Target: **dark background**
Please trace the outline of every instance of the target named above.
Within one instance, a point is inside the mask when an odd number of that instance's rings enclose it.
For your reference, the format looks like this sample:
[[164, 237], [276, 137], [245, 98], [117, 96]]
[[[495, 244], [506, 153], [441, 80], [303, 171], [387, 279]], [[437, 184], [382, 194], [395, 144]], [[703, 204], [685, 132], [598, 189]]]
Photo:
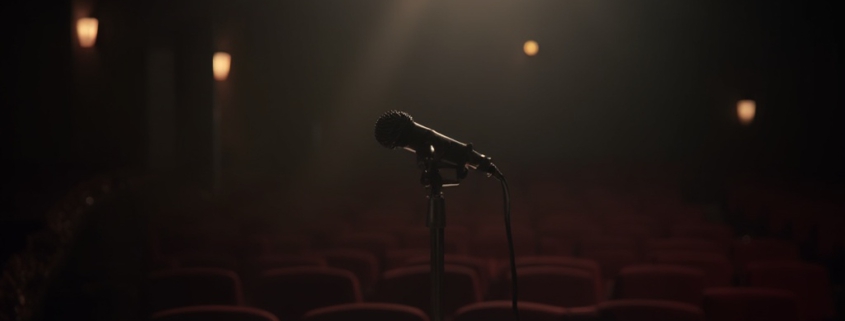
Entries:
[[[71, 185], [90, 174], [110, 170], [128, 170], [177, 176], [206, 185], [211, 183], [212, 105], [216, 94], [222, 107], [223, 176], [226, 188], [235, 189], [260, 183], [287, 189], [348, 190], [394, 176], [414, 182], [417, 176], [411, 155], [384, 150], [372, 139], [373, 124], [379, 115], [390, 108], [408, 111], [418, 122], [465, 141], [494, 158], [506, 173], [545, 168], [574, 171], [595, 164], [624, 168], [640, 164], [682, 168], [690, 184], [716, 188], [735, 177], [752, 177], [829, 191], [845, 187], [845, 112], [843, 108], [843, 23], [836, 3], [823, 1], [405, 1], [383, 0], [349, 1], [103, 1], [4, 2], [2, 66], [2, 205], [0, 215], [7, 229], [37, 219]], [[85, 15], [100, 19], [96, 48], [79, 48], [73, 23]], [[227, 82], [213, 82], [210, 57], [219, 49], [233, 54], [232, 70]], [[740, 126], [734, 112], [738, 99], [755, 99], [758, 115], [750, 126]], [[522, 53], [522, 43], [530, 38], [540, 42], [539, 55], [529, 58]], [[156, 52], [172, 59], [155, 61]]]

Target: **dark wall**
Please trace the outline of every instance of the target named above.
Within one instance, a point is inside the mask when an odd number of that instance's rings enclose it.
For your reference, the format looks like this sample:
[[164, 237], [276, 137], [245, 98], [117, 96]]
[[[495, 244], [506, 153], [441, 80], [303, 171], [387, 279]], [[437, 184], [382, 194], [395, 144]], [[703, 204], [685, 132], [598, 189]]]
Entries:
[[[144, 111], [144, 77], [143, 50], [145, 43], [143, 16], [139, 14], [139, 2], [101, 1], [95, 4], [84, 1], [64, 1], [48, 5], [35, 2], [4, 4], [4, 12], [14, 12], [13, 19], [4, 19], [4, 30], [12, 30], [3, 51], [3, 120], [3, 163], [7, 164], [3, 171], [3, 219], [38, 217], [73, 184], [95, 173], [115, 169], [136, 169], [143, 166], [145, 124]], [[100, 30], [95, 48], [78, 47], [74, 25], [77, 18], [91, 16], [99, 18]]]
[[[49, 201], [37, 201], [94, 172], [119, 168], [146, 169], [152, 129], [167, 122], [148, 117], [148, 53], [155, 49], [173, 54], [173, 120], [172, 147], [170, 171], [207, 185], [211, 179], [212, 110], [215, 94], [222, 107], [223, 166], [229, 186], [272, 180], [296, 187], [306, 183], [355, 186], [407, 172], [416, 177], [411, 155], [383, 150], [372, 138], [372, 123], [387, 109], [407, 110], [422, 123], [470, 143], [513, 170], [551, 164], [573, 169], [586, 164], [682, 163], [705, 177], [715, 173], [748, 174], [841, 185], [845, 179], [845, 114], [843, 104], [842, 25], [827, 2], [699, 1], [574, 2], [542, 0], [524, 2], [436, 1], [425, 2], [376, 0], [349, 2], [209, 1], [77, 1], [45, 6], [34, 3], [4, 4], [4, 12], [15, 12], [15, 20], [3, 20], [5, 30], [10, 30], [3, 49], [3, 162], [10, 163], [3, 176], [3, 217], [22, 217], [41, 212]], [[77, 18], [88, 15], [101, 19], [97, 46], [91, 50], [77, 47], [73, 25]], [[230, 79], [219, 84], [211, 80], [211, 54], [218, 49], [233, 53]], [[738, 126], [733, 105], [742, 97], [758, 101], [758, 117], [750, 127]], [[540, 41], [540, 55], [526, 58], [520, 47], [527, 38]]]
[[[229, 112], [230, 170], [274, 174], [298, 184], [314, 180], [350, 182], [388, 175], [394, 169], [413, 170], [412, 157], [387, 154], [372, 139], [372, 124], [381, 112], [391, 109], [407, 110], [422, 123], [466, 141], [512, 167], [531, 167], [552, 162], [573, 168], [584, 164], [683, 163], [701, 177], [725, 173], [721, 179], [739, 175], [758, 175], [791, 181], [823, 182], [841, 185], [845, 180], [845, 141], [843, 103], [842, 33], [828, 4], [821, 2], [704, 1], [690, 2], [640, 1], [621, 3], [546, 1], [521, 2], [437, 1], [417, 5], [392, 1], [367, 1], [363, 4], [254, 2], [239, 4], [233, 28], [236, 41]], [[739, 126], [734, 106], [738, 99], [756, 99], [758, 115], [751, 127]], [[540, 55], [528, 58], [520, 52], [523, 40], [539, 40]]]

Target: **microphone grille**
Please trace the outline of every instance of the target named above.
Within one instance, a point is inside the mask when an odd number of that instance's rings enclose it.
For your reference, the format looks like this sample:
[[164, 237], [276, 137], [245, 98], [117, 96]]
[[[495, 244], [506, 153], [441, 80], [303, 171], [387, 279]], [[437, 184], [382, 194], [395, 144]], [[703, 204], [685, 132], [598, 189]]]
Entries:
[[393, 110], [391, 110], [382, 115], [377, 121], [375, 125], [375, 138], [380, 144], [390, 149], [402, 147], [399, 143], [405, 131], [413, 125], [413, 120], [411, 116], [404, 112]]

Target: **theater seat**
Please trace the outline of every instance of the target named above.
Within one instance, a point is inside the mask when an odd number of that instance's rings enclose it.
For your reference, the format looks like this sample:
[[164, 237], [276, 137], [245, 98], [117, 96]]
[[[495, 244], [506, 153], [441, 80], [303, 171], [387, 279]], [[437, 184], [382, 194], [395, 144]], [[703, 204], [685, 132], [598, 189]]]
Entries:
[[[453, 321], [510, 321], [515, 320], [513, 314], [511, 301], [489, 301], [469, 305], [461, 308], [456, 312]], [[562, 321], [567, 310], [560, 307], [532, 302], [519, 302], [519, 308], [520, 320], [527, 321]]]
[[833, 300], [833, 293], [827, 271], [823, 266], [800, 262], [779, 261], [781, 262], [759, 262], [751, 263], [746, 267], [749, 286], [781, 289], [790, 291], [797, 296], [799, 307], [806, 320], [823, 320], [833, 317], [835, 310]]
[[753, 287], [755, 288], [713, 288], [705, 290], [704, 295], [703, 308], [707, 320], [717, 321], [801, 321], [798, 310], [797, 298], [793, 293], [784, 290]]
[[202, 305], [243, 305], [243, 298], [241, 281], [237, 274], [229, 270], [214, 268], [181, 268], [179, 269], [157, 271], [150, 274], [149, 283], [150, 306], [153, 312], [180, 307]]
[[152, 315], [151, 319], [154, 321], [279, 321], [272, 313], [256, 308], [232, 306], [194, 306], [171, 309], [158, 312]]
[[734, 249], [734, 263], [738, 271], [744, 270], [747, 264], [757, 261], [798, 261], [800, 258], [797, 245], [791, 242], [777, 239], [744, 239], [736, 242]]
[[324, 251], [320, 253], [327, 263], [329, 267], [337, 268], [349, 271], [355, 274], [359, 281], [360, 286], [364, 289], [370, 289], [376, 281], [380, 272], [380, 267], [377, 257], [373, 254], [365, 250], [357, 249], [335, 249]]
[[291, 267], [293, 268], [275, 269], [263, 272], [257, 284], [252, 300], [256, 306], [267, 310], [274, 314], [281, 320], [299, 319], [304, 313], [313, 309], [339, 304], [361, 302], [362, 296], [358, 282], [353, 273], [348, 271], [334, 268], [318, 267]]
[[[431, 282], [429, 266], [410, 266], [391, 270], [384, 273], [381, 280], [377, 286], [371, 301], [401, 304], [412, 306], [428, 313], [430, 309], [430, 294]], [[466, 267], [446, 264], [444, 268], [444, 303], [443, 310], [447, 315], [452, 313], [462, 306], [481, 301], [481, 295], [478, 277], [473, 269]]]
[[705, 274], [705, 287], [724, 287], [732, 285], [734, 268], [730, 261], [725, 255], [712, 253], [693, 252], [667, 251], [654, 254], [653, 261], [658, 264], [664, 264], [685, 266], [702, 270]]
[[596, 304], [599, 300], [595, 277], [593, 273], [581, 269], [564, 267], [542, 266], [526, 267], [517, 269], [519, 285], [519, 299], [527, 301], [540, 303], [562, 307], [581, 307]]
[[684, 303], [658, 300], [614, 300], [600, 303], [597, 308], [601, 321], [705, 321], [704, 313], [698, 306]]
[[704, 272], [697, 269], [682, 266], [660, 265], [639, 265], [623, 268], [620, 272], [616, 284], [615, 298], [622, 299], [640, 299], [674, 301], [690, 304], [697, 306], [701, 304], [702, 294], [704, 287]]
[[426, 313], [419, 309], [414, 307], [404, 305], [387, 303], [351, 303], [320, 308], [307, 312], [302, 319], [304, 321], [349, 321], [353, 320], [372, 321], [428, 321], [429, 319]]

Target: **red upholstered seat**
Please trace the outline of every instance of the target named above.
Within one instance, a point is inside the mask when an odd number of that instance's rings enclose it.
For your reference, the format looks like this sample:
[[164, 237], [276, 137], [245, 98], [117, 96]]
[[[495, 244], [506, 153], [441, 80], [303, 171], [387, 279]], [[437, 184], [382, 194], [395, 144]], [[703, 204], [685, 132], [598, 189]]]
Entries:
[[703, 307], [707, 320], [718, 321], [796, 321], [800, 320], [796, 297], [793, 293], [784, 290], [754, 287], [756, 288], [713, 288], [705, 290], [704, 295]]
[[[489, 301], [472, 304], [461, 308], [456, 313], [452, 321], [510, 321], [514, 320], [511, 301]], [[532, 302], [519, 302], [519, 311], [521, 320], [532, 321], [561, 321], [566, 313], [566, 309], [560, 307]]]
[[259, 280], [252, 298], [254, 304], [275, 314], [281, 320], [297, 319], [306, 312], [317, 308], [339, 304], [361, 302], [362, 296], [358, 281], [352, 272], [335, 268], [317, 267], [291, 267], [293, 268], [276, 269], [265, 271]]
[[171, 309], [158, 312], [152, 315], [151, 319], [154, 321], [279, 321], [272, 313], [256, 308], [233, 306], [220, 306], [212, 305], [210, 306], [194, 306]]
[[602, 251], [595, 251], [584, 253], [584, 257], [598, 262], [602, 270], [602, 276], [607, 279], [614, 279], [621, 269], [626, 266], [642, 263], [643, 261], [637, 254], [635, 251], [627, 250], [604, 250]]
[[691, 238], [676, 238], [663, 238], [647, 240], [644, 245], [645, 251], [648, 255], [657, 252], [674, 251], [697, 252], [716, 253], [725, 254], [719, 244], [711, 240]]
[[[469, 243], [469, 253], [471, 256], [487, 258], [507, 258], [509, 251], [506, 234], [503, 227], [501, 231], [495, 230], [485, 229], [472, 237]], [[513, 235], [515, 255], [532, 255], [536, 253], [536, 242], [533, 230], [521, 228], [513, 228]]]
[[567, 256], [573, 256], [575, 253], [575, 246], [574, 242], [566, 238], [547, 236], [541, 238], [537, 243], [537, 254], [540, 255]]
[[[383, 274], [382, 279], [377, 286], [371, 301], [392, 303], [408, 305], [418, 308], [427, 313], [430, 311], [430, 266], [424, 265], [399, 268], [387, 271]], [[444, 271], [444, 311], [447, 315], [452, 313], [462, 306], [481, 301], [481, 294], [478, 276], [472, 268], [447, 264]]]
[[599, 294], [596, 284], [595, 274], [586, 270], [575, 268], [548, 266], [537, 266], [533, 267], [517, 268], [519, 284], [519, 299], [527, 301], [547, 304], [562, 307], [581, 307], [596, 304], [599, 300]]
[[755, 287], [777, 288], [790, 291], [797, 296], [799, 307], [806, 320], [825, 320], [832, 317], [835, 313], [832, 290], [827, 271], [823, 266], [800, 262], [780, 261], [782, 262], [760, 262], [750, 263], [747, 267], [748, 284]]
[[601, 303], [597, 306], [598, 312], [601, 320], [614, 321], [705, 321], [704, 313], [698, 306], [684, 303], [658, 300], [614, 300]]
[[747, 264], [756, 261], [765, 261], [798, 260], [800, 259], [798, 248], [796, 244], [788, 241], [773, 239], [751, 239], [745, 238], [736, 242], [734, 246], [734, 255], [733, 259], [736, 267], [740, 270], [744, 269]]
[[638, 265], [623, 268], [617, 278], [615, 297], [621, 299], [640, 299], [673, 301], [691, 304], [697, 306], [701, 304], [702, 294], [704, 287], [704, 272], [694, 268], [680, 266], [662, 265]]
[[181, 269], [166, 270], [154, 272], [150, 275], [149, 281], [150, 306], [153, 312], [180, 307], [200, 305], [243, 305], [242, 284], [237, 274], [229, 270], [214, 268], [179, 268]]
[[734, 233], [730, 227], [724, 225], [703, 223], [686, 223], [673, 226], [670, 230], [670, 237], [694, 238], [710, 240], [717, 243], [723, 250], [728, 250], [734, 237]]
[[[528, 267], [547, 266], [562, 267], [578, 269], [591, 273], [595, 279], [596, 283], [596, 287], [597, 299], [600, 300], [603, 296], [603, 282], [601, 268], [598, 263], [593, 260], [582, 258], [559, 256], [527, 256], [515, 258], [518, 269]], [[503, 279], [507, 279], [510, 268], [508, 261], [502, 261], [500, 264], [499, 278]]]
[[399, 242], [393, 235], [386, 233], [369, 233], [361, 232], [359, 233], [351, 233], [340, 235], [334, 242], [336, 248], [349, 248], [362, 249], [368, 251], [376, 256], [379, 260], [380, 264], [385, 264], [386, 260], [387, 251], [399, 248]]
[[[466, 254], [468, 250], [468, 233], [465, 228], [458, 226], [448, 225], [445, 229], [444, 244], [444, 251], [449, 254]], [[423, 226], [419, 227], [409, 228], [402, 230], [400, 235], [401, 245], [404, 248], [428, 248], [430, 245], [430, 230]]]
[[[443, 256], [445, 264], [468, 267], [474, 270], [479, 278], [481, 292], [484, 293], [490, 285], [494, 276], [493, 274], [494, 262], [488, 259], [484, 259], [463, 255], [447, 254]], [[406, 261], [404, 266], [412, 266], [423, 265], [428, 266], [430, 263], [430, 255], [424, 255], [411, 258]]]
[[375, 255], [365, 250], [355, 249], [333, 249], [320, 252], [321, 256], [325, 259], [328, 266], [349, 271], [355, 274], [359, 281], [360, 286], [364, 289], [368, 289], [372, 287], [378, 278], [380, 271], [379, 262]]
[[705, 272], [705, 287], [721, 287], [730, 286], [733, 281], [733, 266], [728, 258], [724, 255], [712, 253], [692, 252], [666, 251], [653, 254], [654, 262], [659, 264], [680, 265], [699, 269]]
[[322, 256], [316, 255], [271, 255], [257, 258], [253, 263], [253, 268], [259, 271], [263, 271], [271, 269], [304, 266], [310, 266], [323, 267], [327, 266], [326, 260]]
[[419, 309], [414, 307], [404, 305], [387, 303], [351, 303], [320, 308], [307, 312], [302, 319], [304, 321], [348, 321], [352, 320], [373, 321], [428, 321], [429, 319], [426, 313]]

